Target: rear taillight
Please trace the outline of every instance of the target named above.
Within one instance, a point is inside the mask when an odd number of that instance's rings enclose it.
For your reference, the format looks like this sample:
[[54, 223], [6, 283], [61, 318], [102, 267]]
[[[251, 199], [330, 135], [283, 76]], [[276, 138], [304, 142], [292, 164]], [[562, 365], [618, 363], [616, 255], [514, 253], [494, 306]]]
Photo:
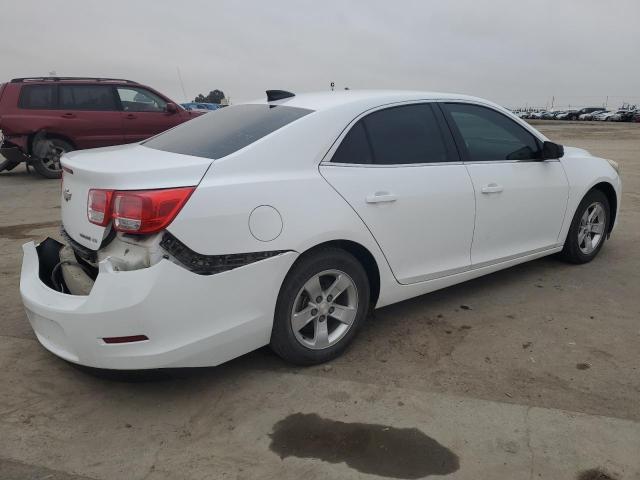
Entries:
[[114, 191], [109, 190], [91, 189], [88, 194], [87, 211], [88, 220], [92, 223], [101, 226], [105, 226], [111, 221], [111, 199]]
[[90, 190], [88, 202], [88, 217], [90, 222], [105, 227], [112, 219], [115, 230], [126, 233], [139, 234], [147, 234], [154, 233], [163, 229], [171, 223], [194, 191], [196, 187], [183, 187], [170, 189], [130, 191]]

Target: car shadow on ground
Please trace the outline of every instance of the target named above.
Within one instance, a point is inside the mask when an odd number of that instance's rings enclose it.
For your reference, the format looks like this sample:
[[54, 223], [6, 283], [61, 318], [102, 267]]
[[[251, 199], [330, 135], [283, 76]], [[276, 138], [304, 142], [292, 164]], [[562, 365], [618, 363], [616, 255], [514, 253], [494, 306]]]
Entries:
[[[466, 299], [480, 295], [500, 295], [500, 289], [506, 285], [526, 285], [535, 281], [551, 269], [568, 268], [576, 268], [565, 263], [555, 257], [551, 256], [522, 264], [488, 275], [372, 311], [359, 336], [365, 335], [375, 341], [376, 337], [389, 329], [400, 328], [407, 317], [423, 312], [431, 313], [444, 310], [444, 306], [459, 305], [466, 310]], [[314, 367], [301, 367], [284, 362], [266, 346], [218, 366], [212, 367], [160, 369], [138, 371], [106, 370], [73, 365], [76, 369], [100, 381], [126, 383], [173, 383], [186, 385], [192, 382], [199, 383], [203, 381], [208, 382], [231, 375], [237, 375], [244, 371], [282, 371], [299, 373]], [[361, 338], [356, 338], [354, 343], [358, 343]], [[384, 316], [382, 321], [376, 320]], [[349, 355], [349, 350], [343, 355]]]

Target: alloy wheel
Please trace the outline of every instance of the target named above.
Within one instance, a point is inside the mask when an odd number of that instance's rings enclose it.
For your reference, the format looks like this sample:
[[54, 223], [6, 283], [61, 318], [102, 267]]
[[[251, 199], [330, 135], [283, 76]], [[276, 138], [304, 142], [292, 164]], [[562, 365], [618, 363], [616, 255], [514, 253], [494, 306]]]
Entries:
[[46, 156], [41, 159], [42, 164], [49, 170], [56, 172], [58, 172], [61, 170], [61, 166], [60, 161], [61, 157], [66, 151], [64, 148], [51, 144], [47, 152]]
[[606, 217], [606, 213], [603, 205], [599, 202], [594, 202], [585, 210], [581, 218], [578, 230], [578, 245], [582, 254], [589, 255], [597, 249], [602, 240], [605, 233]]
[[294, 301], [290, 319], [292, 329], [297, 340], [305, 347], [316, 350], [328, 348], [339, 342], [351, 328], [356, 317], [358, 309], [358, 298], [356, 285], [351, 277], [340, 270], [333, 269], [321, 272], [311, 277], [303, 286], [298, 293]]

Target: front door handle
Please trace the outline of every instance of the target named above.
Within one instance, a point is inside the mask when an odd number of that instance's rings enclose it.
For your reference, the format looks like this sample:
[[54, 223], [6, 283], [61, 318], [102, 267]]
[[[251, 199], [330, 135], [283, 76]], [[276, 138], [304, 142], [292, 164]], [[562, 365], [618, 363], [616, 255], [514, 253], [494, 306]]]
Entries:
[[503, 191], [503, 187], [502, 186], [495, 183], [491, 183], [487, 185], [486, 185], [481, 188], [481, 192], [485, 194], [495, 193], [499, 193]]
[[72, 119], [70, 118], [74, 118], [77, 116], [73, 113], [67, 112], [68, 113], [64, 113], [60, 116], [63, 118]]
[[395, 202], [397, 199], [396, 195], [392, 194], [388, 192], [376, 192], [366, 196], [366, 203], [386, 203]]
[[130, 113], [124, 116], [126, 117], [124, 118], [129, 119], [135, 119], [138, 117], [135, 115]]

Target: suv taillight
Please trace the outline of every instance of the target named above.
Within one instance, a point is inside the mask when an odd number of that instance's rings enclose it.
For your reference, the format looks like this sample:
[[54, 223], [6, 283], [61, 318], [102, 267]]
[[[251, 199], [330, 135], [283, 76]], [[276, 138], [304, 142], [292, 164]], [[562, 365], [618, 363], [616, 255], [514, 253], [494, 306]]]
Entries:
[[[126, 191], [90, 190], [88, 210], [89, 221], [98, 225], [105, 226], [112, 218], [115, 230], [126, 233], [143, 234], [154, 233], [163, 229], [171, 223], [195, 189], [195, 187], [183, 187], [179, 188], [156, 190]], [[105, 215], [101, 217], [97, 212], [92, 219], [92, 198], [95, 198], [95, 207], [99, 212], [104, 198], [107, 207], [103, 209]]]

